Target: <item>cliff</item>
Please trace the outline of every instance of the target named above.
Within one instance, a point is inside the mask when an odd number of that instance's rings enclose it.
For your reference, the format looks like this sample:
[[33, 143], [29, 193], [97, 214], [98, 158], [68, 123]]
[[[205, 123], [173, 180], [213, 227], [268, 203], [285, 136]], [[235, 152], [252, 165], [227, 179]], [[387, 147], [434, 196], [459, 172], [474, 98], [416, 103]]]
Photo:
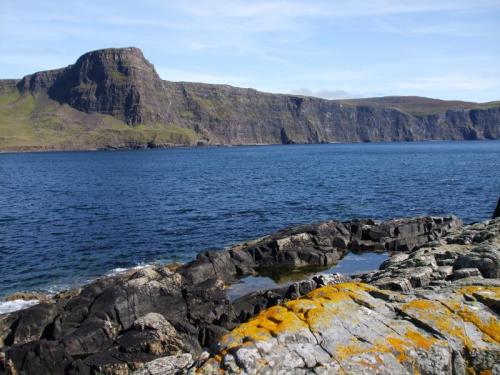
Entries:
[[0, 150], [33, 149], [80, 149], [134, 147], [158, 147], [179, 144], [184, 145], [207, 144], [263, 144], [441, 140], [496, 139], [500, 138], [500, 103], [480, 103], [445, 101], [415, 97], [391, 97], [338, 101], [292, 95], [272, 94], [224, 85], [163, 81], [138, 48], [100, 49], [84, 54], [73, 65], [60, 69], [35, 73], [18, 80], [0, 80]]

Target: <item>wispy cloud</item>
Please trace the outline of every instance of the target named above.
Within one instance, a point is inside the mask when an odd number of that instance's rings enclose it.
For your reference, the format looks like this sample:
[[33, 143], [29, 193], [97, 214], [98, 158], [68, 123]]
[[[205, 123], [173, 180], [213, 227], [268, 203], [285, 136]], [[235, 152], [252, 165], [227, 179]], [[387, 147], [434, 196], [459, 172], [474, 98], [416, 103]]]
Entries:
[[302, 88], [300, 89], [292, 90], [290, 94], [318, 97], [326, 99], [345, 99], [360, 98], [364, 97], [371, 96], [366, 94], [354, 93], [339, 89], [335, 90], [322, 89], [318, 90], [313, 90], [306, 88]]
[[[449, 22], [437, 21], [433, 22], [425, 21], [419, 22], [404, 20], [403, 22], [391, 19], [391, 21], [379, 20], [377, 24], [378, 29], [383, 32], [399, 34], [432, 35], [448, 36], [466, 38], [477, 38], [500, 39], [500, 34], [495, 30], [490, 30], [489, 25], [467, 24], [456, 22]], [[492, 27], [499, 27], [496, 25]]]
[[500, 80], [497, 78], [489, 78], [474, 76], [435, 76], [433, 77], [418, 77], [409, 79], [394, 83], [394, 87], [402, 89], [419, 90], [425, 89], [430, 90], [472, 90], [470, 91], [491, 89], [500, 87]]
[[500, 88], [494, 83], [500, 76], [497, 63], [500, 58], [498, 24], [500, 13], [500, 0], [309, 0], [184, 0], [180, 1], [144, 0], [141, 5], [117, 0], [98, 1], [94, 0], [3, 0], [0, 10], [0, 46], [2, 50], [0, 75], [4, 77], [18, 77], [40, 69], [55, 68], [71, 63], [82, 53], [93, 49], [134, 45], [142, 49], [165, 79], [229, 84], [276, 92], [294, 92], [331, 98], [370, 96], [375, 92], [449, 96], [470, 93], [476, 101], [500, 96]]

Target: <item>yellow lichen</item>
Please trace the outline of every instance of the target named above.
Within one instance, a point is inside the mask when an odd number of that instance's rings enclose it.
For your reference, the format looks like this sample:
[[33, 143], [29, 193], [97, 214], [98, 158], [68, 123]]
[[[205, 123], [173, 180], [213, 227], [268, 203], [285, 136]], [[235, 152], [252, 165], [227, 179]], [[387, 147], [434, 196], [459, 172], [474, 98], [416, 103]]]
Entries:
[[396, 337], [391, 336], [387, 338], [388, 345], [389, 344], [393, 350], [392, 351], [397, 353], [397, 357], [400, 362], [405, 362], [408, 358], [407, 353], [409, 346], [409, 342], [397, 337]]
[[420, 348], [425, 350], [429, 350], [431, 346], [437, 342], [438, 340], [432, 337], [428, 337], [424, 336], [416, 330], [408, 329], [405, 334], [406, 338], [410, 340], [414, 345], [415, 347]]
[[460, 341], [466, 348], [473, 348], [473, 343], [467, 335], [465, 331], [463, 322], [458, 315], [454, 314], [447, 308], [437, 301], [425, 300], [414, 300], [403, 305], [402, 310], [408, 314], [413, 316], [419, 320], [439, 331]]
[[462, 294], [472, 296], [477, 293], [480, 294], [484, 294], [496, 299], [500, 299], [500, 287], [488, 286], [481, 286], [471, 285], [473, 286], [469, 286], [461, 287], [458, 291]]
[[[251, 347], [256, 341], [267, 340], [282, 334], [298, 332], [303, 329], [315, 332], [333, 328], [336, 320], [341, 321], [348, 318], [353, 325], [359, 316], [360, 304], [367, 306], [379, 303], [367, 292], [379, 291], [373, 287], [359, 283], [345, 283], [320, 288], [299, 299], [287, 302], [283, 305], [266, 309], [248, 322], [241, 325], [220, 340], [221, 350], [216, 360], [220, 362], [225, 354], [236, 348], [247, 346]], [[401, 305], [401, 310], [418, 320], [451, 338], [460, 341], [468, 350], [475, 347], [465, 330], [465, 321], [474, 324], [491, 340], [499, 341], [500, 329], [498, 320], [494, 319], [487, 320], [465, 304], [455, 301], [441, 301], [417, 299]], [[358, 360], [370, 366], [383, 360], [384, 355], [393, 355], [396, 359], [414, 372], [419, 372], [415, 352], [429, 350], [435, 345], [448, 345], [446, 341], [440, 340], [408, 324], [400, 328], [399, 334], [382, 337], [372, 343], [363, 342], [355, 339], [350, 343], [337, 347], [334, 357], [342, 362], [356, 355]], [[486, 291], [480, 287], [465, 287], [460, 293], [477, 293]]]
[[303, 321], [298, 316], [291, 312], [287, 308], [280, 306], [274, 306], [264, 311], [248, 322], [234, 329], [230, 334], [226, 335], [221, 338], [221, 343], [227, 348], [239, 346], [246, 342], [252, 342], [269, 339], [282, 333], [289, 332], [293, 332], [307, 327]]
[[498, 344], [500, 341], [500, 321], [493, 316], [486, 318], [482, 319], [472, 308], [464, 304], [452, 301], [445, 303], [457, 314], [465, 321], [473, 324], [486, 335], [482, 338], [486, 341], [492, 341], [491, 339]]

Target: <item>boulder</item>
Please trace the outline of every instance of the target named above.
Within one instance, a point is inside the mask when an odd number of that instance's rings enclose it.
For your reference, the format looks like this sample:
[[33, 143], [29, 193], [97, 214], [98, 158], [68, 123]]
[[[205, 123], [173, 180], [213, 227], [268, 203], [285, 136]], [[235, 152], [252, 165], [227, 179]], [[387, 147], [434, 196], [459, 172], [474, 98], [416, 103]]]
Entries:
[[463, 269], [455, 270], [450, 276], [451, 279], [454, 280], [473, 277], [478, 277], [482, 278], [481, 272], [476, 268], [461, 268]]
[[458, 257], [454, 263], [454, 268], [458, 270], [465, 268], [477, 268], [485, 278], [500, 278], [500, 243], [496, 242], [484, 242], [474, 248], [469, 252]]

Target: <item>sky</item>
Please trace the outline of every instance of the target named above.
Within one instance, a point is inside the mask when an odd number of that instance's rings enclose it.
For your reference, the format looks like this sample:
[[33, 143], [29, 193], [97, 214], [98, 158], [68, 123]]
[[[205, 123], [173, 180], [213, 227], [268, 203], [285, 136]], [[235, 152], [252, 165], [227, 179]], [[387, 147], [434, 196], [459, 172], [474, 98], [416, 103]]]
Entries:
[[139, 1], [117, 0], [2, 0], [0, 11], [0, 78], [18, 78], [36, 71], [58, 68], [71, 64], [83, 53], [100, 48], [134, 46], [140, 48], [162, 78], [167, 80], [218, 83], [254, 88], [262, 91], [311, 95], [334, 99], [394, 95], [414, 95], [445, 99], [457, 99], [480, 102], [500, 100], [500, 0], [201, 0], [145, 0]]

